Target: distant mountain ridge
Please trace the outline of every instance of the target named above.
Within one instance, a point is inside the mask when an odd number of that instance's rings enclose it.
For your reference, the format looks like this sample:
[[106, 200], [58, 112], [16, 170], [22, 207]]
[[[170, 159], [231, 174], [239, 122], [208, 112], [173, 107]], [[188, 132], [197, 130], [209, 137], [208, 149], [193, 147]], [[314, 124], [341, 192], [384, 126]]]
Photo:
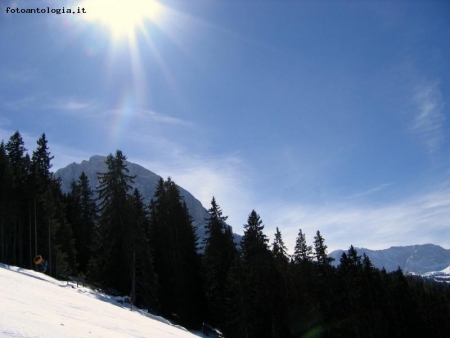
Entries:
[[[77, 181], [82, 172], [86, 174], [89, 180], [91, 187], [94, 191], [99, 184], [97, 173], [106, 172], [107, 168], [105, 161], [107, 157], [98, 155], [94, 155], [89, 160], [85, 160], [80, 163], [73, 163], [56, 171], [54, 176], [61, 179], [61, 188], [64, 193], [70, 192], [70, 186], [72, 181]], [[136, 176], [135, 181], [132, 187], [138, 189], [144, 198], [145, 203], [147, 206], [153, 197], [158, 181], [162, 177], [137, 164], [126, 161], [127, 168], [129, 169], [129, 175]], [[205, 224], [209, 214], [206, 209], [202, 206], [201, 202], [194, 197], [191, 193], [179, 186], [178, 187], [181, 195], [186, 203], [190, 213], [194, 220], [193, 225], [197, 227], [197, 233], [200, 238], [204, 238], [205, 234]], [[240, 242], [240, 236], [235, 234], [235, 241]]]
[[[434, 271], [442, 271], [450, 266], [450, 250], [445, 249], [440, 246], [432, 244], [426, 244], [422, 245], [415, 245], [400, 247], [392, 247], [388, 249], [380, 250], [372, 250], [365, 248], [355, 248], [360, 256], [365, 253], [370, 259], [375, 267], [380, 269], [384, 267], [387, 272], [397, 270], [398, 266], [406, 273], [412, 273], [422, 275]], [[335, 259], [334, 264], [339, 266], [340, 258], [344, 250], [335, 250], [328, 255]]]

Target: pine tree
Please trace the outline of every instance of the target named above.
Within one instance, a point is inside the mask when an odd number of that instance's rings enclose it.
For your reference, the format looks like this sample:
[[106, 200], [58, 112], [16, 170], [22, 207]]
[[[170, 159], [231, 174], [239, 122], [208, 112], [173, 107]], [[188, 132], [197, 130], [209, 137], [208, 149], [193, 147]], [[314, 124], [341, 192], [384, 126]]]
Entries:
[[198, 240], [195, 228], [192, 224], [192, 219], [175, 183], [169, 178], [165, 182], [161, 179], [158, 183], [153, 200], [150, 205], [150, 241], [155, 263], [155, 271], [159, 277], [161, 314], [168, 316], [176, 314], [180, 323], [189, 327], [199, 327], [203, 314], [203, 285], [200, 272], [200, 259], [197, 253]]
[[244, 260], [249, 261], [260, 259], [264, 259], [263, 255], [267, 255], [269, 251], [268, 243], [269, 241], [267, 237], [263, 232], [264, 226], [260, 217], [253, 209], [249, 216], [247, 222], [244, 226], [244, 235], [241, 242], [243, 256]]
[[227, 293], [226, 306], [224, 316], [226, 320], [224, 324], [223, 331], [226, 337], [233, 338], [249, 338], [252, 331], [250, 320], [252, 302], [251, 295], [249, 288], [249, 284], [245, 274], [245, 270], [241, 258], [237, 254], [227, 277], [226, 289]]
[[97, 190], [100, 208], [100, 216], [97, 229], [96, 228], [93, 250], [93, 256], [90, 262], [89, 271], [90, 276], [96, 281], [108, 286], [114, 288], [123, 293], [129, 293], [131, 283], [130, 278], [130, 266], [131, 262], [127, 253], [129, 243], [125, 241], [130, 230], [130, 223], [128, 197], [128, 193], [135, 178], [127, 174], [129, 171], [125, 162], [127, 157], [119, 150], [117, 150], [115, 156], [111, 154], [107, 156], [106, 162], [107, 168], [107, 172], [98, 174], [100, 184]]
[[312, 247], [307, 245], [306, 241], [305, 234], [302, 233], [302, 229], [299, 229], [299, 232], [296, 241], [296, 243], [293, 257], [296, 264], [300, 264], [302, 262], [308, 262], [312, 261], [313, 258]]
[[48, 143], [44, 132], [37, 141], [37, 148], [33, 153], [31, 159], [31, 167], [32, 197], [34, 213], [34, 238], [35, 254], [41, 253], [50, 263], [50, 272], [51, 270], [51, 228], [50, 226], [54, 211], [54, 199], [53, 192], [51, 188], [52, 180], [52, 174], [50, 170], [52, 166], [50, 161], [54, 158], [50, 154]]
[[236, 256], [237, 252], [230, 226], [225, 223], [227, 216], [223, 216], [221, 209], [213, 196], [211, 203], [211, 207], [208, 211], [210, 215], [205, 226], [206, 232], [206, 236], [204, 242], [205, 246], [205, 250], [203, 258], [203, 272], [205, 283], [205, 292], [211, 324], [222, 329], [225, 324], [225, 319], [224, 315], [226, 304], [226, 288], [227, 278]]
[[82, 172], [77, 182], [71, 182], [71, 191], [66, 197], [67, 202], [66, 211], [68, 222], [72, 225], [76, 246], [78, 266], [78, 271], [84, 276], [87, 272], [88, 264], [91, 256], [92, 240], [95, 227], [97, 220], [97, 206], [95, 202], [93, 190], [90, 187], [88, 179], [84, 172]]
[[287, 249], [282, 238], [282, 234], [277, 226], [272, 247], [272, 252], [274, 260], [274, 269], [270, 272], [272, 293], [272, 337], [285, 337], [288, 335], [287, 324], [287, 319], [288, 315], [287, 312], [291, 298], [291, 287], [289, 279], [289, 256], [287, 253]]
[[279, 262], [286, 262], [286, 264], [289, 260], [289, 256], [287, 253], [287, 249], [283, 241], [281, 233], [278, 227], [276, 227], [276, 231], [274, 239], [274, 241], [272, 244], [272, 252], [276, 261]]
[[[3, 148], [7, 154], [9, 185], [10, 192], [8, 204], [9, 216], [2, 219], [2, 259], [13, 264], [30, 268], [34, 266], [33, 257], [39, 252], [50, 263], [48, 273], [55, 275], [57, 266], [51, 265], [57, 260], [64, 261], [64, 264], [69, 263], [73, 269], [75, 262], [70, 243], [71, 231], [69, 225], [64, 231], [61, 225], [65, 224], [64, 212], [60, 213], [62, 207], [59, 181], [55, 180], [51, 171], [51, 161], [53, 157], [50, 153], [47, 140], [44, 133], [37, 141], [37, 149], [33, 151], [32, 158], [26, 153], [26, 149], [20, 133], [16, 131], [11, 137], [7, 144]], [[57, 251], [58, 241], [57, 234], [62, 234], [70, 240]]]
[[327, 256], [327, 247], [324, 243], [325, 241], [321, 234], [319, 230], [318, 230], [315, 237], [314, 238], [314, 243], [315, 257], [318, 264], [324, 266], [328, 266], [334, 259], [330, 257]]
[[131, 262], [131, 297], [134, 304], [140, 305], [155, 310], [157, 305], [156, 301], [157, 295], [157, 277], [154, 271], [153, 262], [153, 258], [150, 249], [148, 238], [148, 228], [149, 224], [148, 213], [143, 202], [143, 198], [136, 187], [129, 199], [131, 213], [130, 215], [131, 219], [130, 222], [131, 226], [126, 239], [128, 243], [127, 246], [129, 249], [127, 253]]
[[61, 274], [71, 274], [75, 272], [76, 268], [76, 253], [71, 225], [66, 220], [62, 194], [59, 179], [55, 179], [51, 170], [52, 166], [51, 161], [54, 157], [50, 153], [45, 133], [37, 140], [37, 149], [32, 153], [30, 168], [30, 180], [32, 188], [32, 198], [31, 198], [34, 214], [34, 233], [35, 253], [41, 254], [48, 263], [48, 268], [47, 273], [53, 276], [58, 276]]
[[271, 304], [274, 296], [272, 287], [274, 266], [273, 261], [273, 257], [268, 245], [268, 239], [263, 232], [264, 226], [260, 217], [253, 209], [244, 227], [244, 234], [241, 241], [243, 264], [244, 274], [246, 277], [245, 282], [247, 286], [246, 288], [250, 294], [248, 297], [251, 301], [249, 305], [248, 318], [248, 333], [249, 337], [269, 337], [272, 335], [273, 321], [272, 322], [273, 314], [265, 304]]
[[11, 190], [9, 194], [9, 207], [10, 213], [9, 217], [9, 222], [5, 223], [5, 262], [11, 263], [17, 265], [24, 266], [24, 252], [25, 246], [29, 251], [31, 250], [26, 244], [30, 241], [25, 241], [25, 229], [26, 215], [25, 208], [28, 196], [27, 177], [28, 173], [26, 151], [23, 139], [17, 130], [10, 138], [5, 147], [9, 164], [9, 168], [10, 186]]
[[22, 137], [17, 130], [10, 138], [4, 147], [6, 151], [8, 158], [9, 164], [10, 164], [14, 182], [14, 187], [16, 188], [25, 183], [27, 172], [26, 164], [25, 159], [25, 154], [27, 150], [25, 147]]
[[75, 274], [77, 270], [77, 253], [71, 224], [66, 220], [65, 208], [59, 180], [51, 180], [51, 194], [47, 195], [52, 199], [51, 204], [52, 209], [48, 211], [50, 216], [48, 223], [49, 247], [49, 252], [48, 259], [50, 263], [48, 269], [48, 273], [56, 277], [65, 276], [71, 276]]
[[52, 174], [50, 170], [52, 166], [51, 161], [54, 157], [50, 155], [48, 146], [48, 142], [46, 138], [45, 133], [43, 133], [37, 142], [38, 148], [33, 152], [32, 161], [32, 169], [35, 176], [37, 180], [37, 184], [40, 185], [39, 188], [44, 188], [52, 179]]

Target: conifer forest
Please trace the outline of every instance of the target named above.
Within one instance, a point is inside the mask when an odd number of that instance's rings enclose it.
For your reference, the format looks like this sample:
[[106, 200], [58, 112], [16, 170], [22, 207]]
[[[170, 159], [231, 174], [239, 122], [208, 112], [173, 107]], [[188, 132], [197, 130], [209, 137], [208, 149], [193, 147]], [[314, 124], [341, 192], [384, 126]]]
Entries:
[[277, 228], [271, 243], [264, 231], [264, 223], [259, 213], [251, 209], [245, 222], [241, 243], [235, 243], [231, 227], [226, 224], [227, 216], [213, 196], [209, 208], [209, 218], [205, 220], [206, 238], [198, 238], [188, 209], [174, 181], [170, 178], [159, 180], [152, 201], [146, 206], [139, 191], [131, 187], [135, 177], [128, 174], [125, 155], [119, 150], [106, 158], [107, 171], [98, 173], [100, 185], [93, 191], [86, 175], [82, 174], [66, 194], [61, 191], [60, 182], [52, 173], [52, 157], [45, 133], [38, 139], [34, 150], [27, 149], [18, 130], [0, 145], [0, 262], [29, 269], [37, 269], [32, 259], [39, 254], [48, 262], [47, 274], [60, 279], [75, 276], [104, 291], [129, 295], [135, 305], [191, 329], [200, 328], [204, 322], [217, 328], [228, 338], [301, 337], [446, 337], [450, 331], [450, 285], [407, 275], [400, 270], [389, 272], [375, 268], [367, 255], [360, 256], [349, 240], [349, 250], [341, 255], [338, 267], [331, 265], [324, 236], [318, 229], [312, 243], [308, 244], [300, 225], [293, 255], [288, 254], [282, 235], [282, 228]]

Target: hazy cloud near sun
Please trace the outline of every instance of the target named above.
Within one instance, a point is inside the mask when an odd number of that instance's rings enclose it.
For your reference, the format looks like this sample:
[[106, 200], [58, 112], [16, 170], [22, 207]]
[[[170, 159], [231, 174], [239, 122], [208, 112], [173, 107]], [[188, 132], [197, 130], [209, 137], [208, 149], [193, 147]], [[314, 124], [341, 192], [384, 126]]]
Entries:
[[251, 172], [244, 161], [237, 156], [224, 154], [223, 156], [205, 157], [198, 155], [191, 155], [179, 146], [172, 151], [170, 157], [162, 161], [160, 160], [154, 161], [147, 159], [136, 160], [138, 163], [160, 175], [165, 179], [169, 176], [179, 185], [193, 194], [202, 204], [208, 210], [212, 197], [215, 196], [217, 202], [222, 208], [224, 214], [229, 216], [228, 223], [233, 226], [233, 231], [237, 233], [242, 233], [243, 229], [242, 225], [246, 222], [248, 215], [251, 211], [250, 207], [255, 199], [252, 195], [250, 187], [252, 183]]
[[140, 117], [145, 120], [163, 123], [189, 126], [193, 124], [192, 122], [187, 121], [165, 114], [164, 114], [150, 110], [140, 109], [139, 111], [138, 109], [139, 115]]
[[416, 110], [410, 129], [417, 134], [428, 153], [432, 153], [437, 152], [444, 141], [444, 133], [442, 129], [445, 119], [444, 106], [445, 106], [439, 84], [436, 80], [435, 82], [423, 83], [416, 88], [414, 96], [414, 102], [416, 106]]

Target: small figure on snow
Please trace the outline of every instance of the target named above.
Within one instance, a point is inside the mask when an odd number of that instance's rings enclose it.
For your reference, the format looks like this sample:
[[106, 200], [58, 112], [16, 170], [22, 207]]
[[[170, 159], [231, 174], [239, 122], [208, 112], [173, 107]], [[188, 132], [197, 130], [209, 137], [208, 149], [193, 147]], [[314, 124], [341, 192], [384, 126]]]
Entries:
[[48, 262], [44, 260], [42, 256], [40, 255], [39, 255], [34, 258], [34, 263], [36, 264], [38, 271], [43, 272], [43, 273], [47, 270], [48, 266]]

